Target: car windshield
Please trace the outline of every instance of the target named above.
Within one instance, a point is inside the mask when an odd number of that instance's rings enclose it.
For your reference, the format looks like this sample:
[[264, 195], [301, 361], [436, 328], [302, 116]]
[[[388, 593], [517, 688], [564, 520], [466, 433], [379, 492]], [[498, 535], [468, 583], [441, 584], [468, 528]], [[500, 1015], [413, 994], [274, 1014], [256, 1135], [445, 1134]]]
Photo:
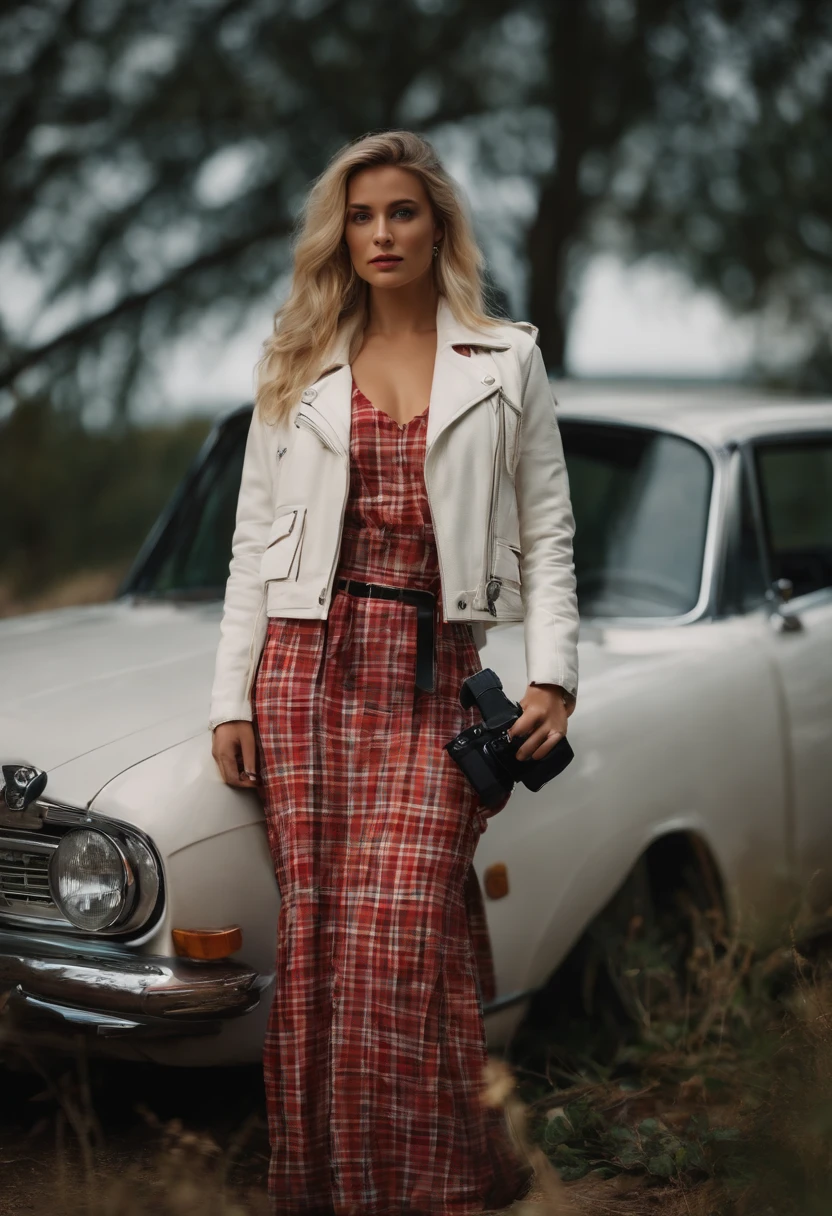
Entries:
[[[685, 439], [651, 429], [564, 420], [560, 421], [576, 524], [574, 547], [580, 612], [591, 617], [656, 617], [681, 615], [692, 609], [698, 600], [712, 477], [711, 461], [702, 449]], [[185, 484], [143, 552], [123, 590], [156, 597], [222, 599], [227, 578], [249, 414], [244, 410], [225, 422], [214, 445]]]
[[665, 617], [683, 615], [694, 608], [699, 597], [713, 472], [711, 460], [702, 448], [679, 436], [646, 428], [564, 420], [560, 423], [576, 525], [574, 548], [579, 607], [582, 617]]
[[228, 574], [242, 466], [250, 414], [244, 411], [233, 416], [224, 424], [206, 457], [186, 480], [128, 576], [123, 591], [147, 596], [183, 599], [211, 599], [223, 597]]

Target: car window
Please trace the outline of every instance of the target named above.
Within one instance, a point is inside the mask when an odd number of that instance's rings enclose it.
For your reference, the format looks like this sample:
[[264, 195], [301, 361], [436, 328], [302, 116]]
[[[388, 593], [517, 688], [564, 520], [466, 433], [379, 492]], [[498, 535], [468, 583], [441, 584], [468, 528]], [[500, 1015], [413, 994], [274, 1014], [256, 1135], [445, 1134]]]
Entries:
[[[680, 437], [646, 429], [564, 421], [560, 423], [576, 522], [575, 557], [580, 611], [599, 616], [668, 616], [684, 614], [695, 606], [699, 595], [712, 477], [711, 460], [697, 445]], [[233, 417], [176, 506], [160, 538], [126, 590], [150, 595], [223, 596], [227, 578], [249, 415]]]
[[207, 598], [223, 598], [228, 574], [246, 439], [250, 414], [233, 416], [224, 427], [217, 442], [191, 479], [186, 484], [158, 541], [153, 547], [146, 561], [125, 588], [128, 592], [153, 595]]
[[646, 428], [560, 420], [576, 526], [574, 550], [580, 613], [594, 616], [661, 617], [682, 615], [694, 609], [699, 597], [713, 474], [712, 462], [704, 450], [684, 437]]
[[784, 578], [791, 581], [796, 596], [832, 586], [832, 437], [788, 442], [760, 444], [755, 451], [755, 462], [771, 576], [773, 580]]

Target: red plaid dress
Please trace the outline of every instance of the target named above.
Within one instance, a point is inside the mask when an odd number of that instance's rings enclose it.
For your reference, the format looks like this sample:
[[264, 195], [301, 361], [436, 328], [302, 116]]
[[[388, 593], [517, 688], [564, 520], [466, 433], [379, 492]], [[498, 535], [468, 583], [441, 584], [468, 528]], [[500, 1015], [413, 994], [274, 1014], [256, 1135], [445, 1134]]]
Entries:
[[[490, 815], [442, 745], [479, 716], [457, 701], [461, 680], [482, 667], [468, 623], [442, 623], [441, 601], [437, 607], [435, 693], [415, 690], [416, 607], [399, 602], [358, 598], [338, 590], [326, 620], [271, 618], [253, 696], [268, 834], [281, 896], [275, 989], [264, 1059], [271, 1146], [269, 1193], [276, 1211], [344, 1216], [432, 1213], [448, 1216], [508, 1205], [526, 1190], [528, 1174], [510, 1150], [500, 1116], [479, 1101], [486, 1053], [481, 998], [494, 994], [487, 931], [472, 856]], [[353, 381], [350, 491], [336, 576], [441, 591], [432, 524], [423, 477], [427, 411], [403, 426], [372, 405]]]

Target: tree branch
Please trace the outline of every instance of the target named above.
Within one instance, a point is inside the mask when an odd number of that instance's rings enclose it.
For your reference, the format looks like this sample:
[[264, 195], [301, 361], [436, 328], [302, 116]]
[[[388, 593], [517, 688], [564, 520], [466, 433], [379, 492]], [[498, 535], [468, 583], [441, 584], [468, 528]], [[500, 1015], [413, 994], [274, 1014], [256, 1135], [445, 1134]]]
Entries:
[[18, 376], [57, 352], [68, 347], [81, 345], [93, 338], [98, 332], [120, 318], [145, 308], [152, 301], [172, 291], [187, 279], [231, 260], [258, 242], [283, 236], [292, 230], [288, 220], [266, 226], [254, 234], [248, 233], [214, 250], [206, 252], [173, 272], [166, 278], [148, 289], [126, 295], [112, 307], [97, 315], [84, 320], [39, 346], [22, 351], [4, 367], [0, 369], [0, 389], [9, 387]]

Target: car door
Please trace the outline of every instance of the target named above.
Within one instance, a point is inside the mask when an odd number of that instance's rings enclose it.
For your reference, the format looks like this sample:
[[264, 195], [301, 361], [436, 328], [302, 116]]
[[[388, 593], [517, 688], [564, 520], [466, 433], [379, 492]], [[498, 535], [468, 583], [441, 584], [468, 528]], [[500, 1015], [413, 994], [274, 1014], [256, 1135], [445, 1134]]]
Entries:
[[800, 879], [809, 882], [810, 901], [820, 911], [832, 902], [832, 431], [759, 437], [746, 450], [746, 467], [761, 545], [771, 611], [765, 636], [779, 679], [783, 708], [783, 728], [790, 746], [790, 809], [795, 861]]

